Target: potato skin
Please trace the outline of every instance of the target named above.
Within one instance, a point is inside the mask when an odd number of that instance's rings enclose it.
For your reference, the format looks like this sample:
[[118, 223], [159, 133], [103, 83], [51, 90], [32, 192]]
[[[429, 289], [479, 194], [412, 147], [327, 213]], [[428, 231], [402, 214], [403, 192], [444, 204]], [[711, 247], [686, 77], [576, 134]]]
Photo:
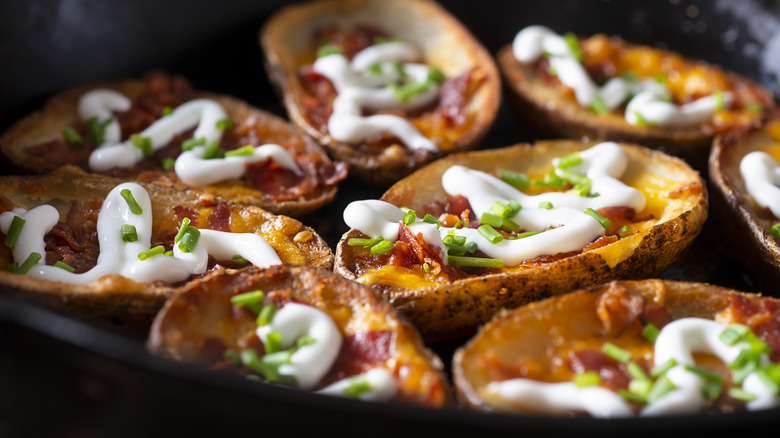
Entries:
[[[649, 174], [664, 175], [683, 187], [697, 187], [701, 190], [683, 190], [678, 198], [669, 198], [662, 217], [657, 218], [653, 226], [604, 247], [532, 268], [460, 279], [450, 283], [413, 289], [385, 286], [373, 286], [420, 330], [426, 340], [446, 339], [472, 334], [476, 328], [504, 308], [513, 308], [532, 301], [615, 279], [635, 279], [656, 276], [676, 261], [699, 233], [707, 217], [708, 195], [702, 178], [680, 159], [635, 145], [621, 144], [630, 157], [627, 175]], [[560, 140], [517, 145], [502, 149], [456, 154], [433, 163], [392, 186], [381, 199], [397, 206], [403, 206], [420, 211], [424, 206], [447, 197], [441, 186], [441, 176], [451, 165], [458, 164], [489, 172], [502, 168], [521, 172], [549, 164], [552, 159], [596, 145], [593, 141]], [[354, 262], [346, 242], [358, 232], [350, 230], [343, 236], [336, 249], [335, 272], [355, 280]]]
[[304, 89], [297, 75], [303, 60], [312, 58], [315, 50], [310, 41], [312, 35], [319, 27], [334, 23], [345, 24], [365, 24], [389, 31], [421, 48], [425, 62], [442, 70], [449, 78], [477, 67], [482, 75], [482, 82], [466, 106], [466, 114], [474, 119], [470, 126], [460, 135], [455, 144], [455, 152], [475, 149], [494, 122], [501, 100], [500, 77], [493, 58], [461, 23], [436, 2], [429, 0], [404, 0], [387, 2], [382, 0], [319, 0], [286, 7], [270, 18], [259, 34], [259, 41], [264, 51], [266, 70], [282, 98], [291, 121], [318, 141], [335, 160], [350, 164], [350, 175], [374, 186], [386, 187], [417, 169], [449, 152], [442, 152], [420, 163], [403, 145], [398, 145], [403, 152], [400, 156], [385, 154], [378, 156], [360, 151], [350, 145], [337, 141], [308, 122], [302, 103]]
[[[727, 230], [723, 234], [739, 261], [759, 288], [771, 295], [777, 295], [777, 285], [780, 280], [780, 246], [770, 232], [770, 227], [779, 221], [772, 213], [759, 207], [748, 193], [739, 169], [742, 158], [750, 152], [765, 150], [774, 142], [765, 130], [765, 127], [752, 127], [716, 137], [709, 161], [709, 182], [711, 186], [714, 217], [718, 224], [719, 229]], [[780, 112], [767, 123], [778, 123]]]
[[[374, 294], [369, 288], [348, 280], [327, 270], [304, 266], [290, 266], [278, 265], [266, 269], [250, 268], [237, 272], [219, 271], [209, 275], [200, 282], [190, 285], [181, 293], [169, 299], [154, 321], [147, 342], [147, 348], [154, 353], [180, 361], [194, 363], [205, 367], [216, 365], [203, 356], [209, 340], [220, 339], [227, 348], [239, 349], [239, 339], [253, 333], [256, 327], [254, 319], [234, 317], [230, 298], [235, 294], [257, 290], [263, 290], [267, 296], [276, 292], [288, 293], [291, 300], [313, 306], [329, 314], [344, 336], [374, 330], [388, 330], [394, 333], [394, 344], [391, 350], [391, 357], [382, 366], [402, 380], [395, 401], [435, 407], [447, 406], [453, 403], [451, 390], [443, 372], [443, 365], [439, 357], [425, 347], [419, 334], [411, 325], [398, 315], [389, 303]], [[402, 375], [398, 375], [398, 370], [403, 370]]]
[[[634, 126], [625, 121], [624, 116], [610, 113], [599, 115], [560, 94], [555, 88], [544, 83], [533, 67], [521, 64], [514, 57], [511, 44], [501, 48], [496, 56], [504, 85], [506, 99], [516, 117], [539, 138], [581, 138], [600, 139], [640, 144], [684, 159], [696, 170], [706, 173], [711, 145], [715, 135], [702, 132], [699, 126], [674, 128], [658, 126]], [[749, 87], [761, 94], [764, 107], [767, 111], [776, 105], [771, 93], [752, 81], [731, 72], [725, 72], [726, 77], [739, 88]], [[716, 68], [703, 62], [698, 62], [706, 68]], [[669, 52], [657, 49], [664, 54]], [[620, 40], [622, 44], [630, 45]]]
[[[149, 87], [146, 82], [134, 79], [128, 79], [120, 81], [96, 83], [74, 87], [60, 92], [47, 101], [43, 108], [16, 122], [0, 136], [0, 149], [18, 174], [45, 173], [55, 170], [47, 163], [34, 159], [25, 153], [24, 149], [61, 137], [62, 130], [78, 121], [77, 109], [80, 96], [92, 90], [102, 88], [118, 91], [133, 100], [147, 91]], [[251, 120], [265, 143], [275, 143], [287, 148], [293, 146], [309, 155], [315, 156], [324, 163], [331, 163], [330, 159], [320, 146], [296, 127], [279, 117], [251, 106], [241, 100], [231, 96], [193, 90], [193, 98], [205, 98], [217, 101], [236, 122]], [[310, 212], [332, 201], [337, 193], [337, 185], [320, 187], [311, 193], [295, 199], [274, 201], [253, 188], [236, 181], [225, 181], [213, 185], [198, 187], [198, 189], [232, 201], [256, 206], [277, 214], [300, 216]], [[175, 177], [174, 172], [165, 172], [164, 180], [181, 188], [187, 187]], [[64, 166], [69, 171], [76, 173], [87, 173], [74, 166]], [[135, 173], [133, 179], [145, 178], [143, 174]]]
[[[596, 304], [601, 296], [613, 288], [621, 288], [642, 295], [649, 305], [663, 307], [668, 313], [669, 320], [691, 317], [714, 319], [719, 314], [727, 315], [734, 300], [744, 300], [749, 303], [758, 305], [761, 300], [776, 300], [705, 283], [652, 279], [631, 281], [613, 281], [529, 304], [517, 309], [504, 311], [480, 328], [478, 333], [455, 352], [453, 360], [453, 377], [458, 401], [468, 408], [486, 411], [504, 410], [509, 407], [489, 404], [478, 393], [491, 380], [478, 360], [480, 353], [491, 352], [506, 360], [524, 358], [544, 360], [540, 355], [538, 346], [549, 342], [572, 346], [579, 342], [584, 349], [587, 341], [602, 343], [610, 340], [596, 315]], [[538, 342], [524, 343], [532, 335]]]
[[[7, 272], [6, 267], [11, 261], [10, 249], [0, 244], [0, 283], [3, 287], [3, 294], [34, 303], [92, 322], [132, 332], [144, 333], [167, 298], [180, 292], [184, 285], [168, 284], [162, 282], [140, 283], [118, 275], [110, 275], [83, 286], [45, 280]], [[283, 263], [314, 266], [331, 270], [334, 253], [316, 232], [294, 219], [269, 213], [257, 207], [229, 203], [231, 229], [236, 232], [254, 232], [264, 237], [276, 251]], [[0, 176], [0, 198], [5, 197], [28, 209], [45, 203], [54, 206], [63, 218], [74, 201], [105, 197], [113, 188], [124, 180], [95, 175], [76, 176], [64, 174], [26, 176]], [[152, 202], [155, 232], [176, 226], [180, 222], [173, 209], [177, 205], [199, 212], [221, 199], [193, 190], [181, 189], [155, 183], [139, 183], [148, 191]], [[190, 281], [196, 283], [201, 280], [197, 278]]]

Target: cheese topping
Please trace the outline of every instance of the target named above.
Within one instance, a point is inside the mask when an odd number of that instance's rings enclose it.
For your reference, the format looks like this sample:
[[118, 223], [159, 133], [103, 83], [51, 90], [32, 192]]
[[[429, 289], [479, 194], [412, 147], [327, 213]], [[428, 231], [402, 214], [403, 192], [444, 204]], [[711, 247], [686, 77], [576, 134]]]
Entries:
[[[334, 139], [347, 143], [358, 143], [373, 135], [388, 132], [399, 138], [404, 145], [410, 149], [438, 150], [437, 145], [424, 136], [405, 118], [388, 114], [362, 115], [363, 110], [381, 111], [394, 109], [411, 110], [421, 108], [432, 103], [439, 97], [439, 83], [429, 79], [430, 70], [426, 65], [409, 63], [420, 56], [415, 46], [404, 42], [388, 42], [367, 47], [354, 56], [351, 62], [342, 54], [335, 53], [320, 57], [314, 62], [314, 70], [331, 80], [338, 94], [333, 103], [333, 111], [328, 121], [328, 131]], [[400, 99], [392, 86], [403, 80], [420, 86], [418, 92]]]
[[535, 62], [543, 56], [549, 56], [551, 70], [563, 84], [571, 88], [579, 105], [593, 108], [598, 102], [611, 111], [622, 105], [628, 100], [625, 112], [625, 118], [628, 123], [634, 125], [655, 125], [675, 127], [692, 126], [709, 120], [718, 110], [731, 107], [733, 97], [731, 93], [726, 92], [710, 95], [679, 106], [671, 102], [669, 88], [653, 79], [644, 78], [639, 80], [620, 77], [610, 78], [602, 87], [595, 83], [576, 56], [566, 39], [544, 26], [534, 25], [522, 29], [516, 36], [513, 42], [513, 54], [520, 63], [527, 64]]
[[755, 200], [758, 205], [771, 210], [775, 217], [780, 218], [780, 174], [780, 167], [774, 158], [765, 152], [755, 151], [744, 156], [740, 163], [740, 171], [745, 183], [747, 191]]
[[[237, 254], [258, 267], [265, 267], [282, 263], [275, 251], [261, 236], [250, 233], [233, 233], [202, 229], [197, 244], [191, 252], [183, 252], [179, 245], [175, 245], [171, 256], [160, 254], [141, 260], [138, 255], [150, 249], [152, 234], [152, 205], [148, 194], [142, 186], [134, 183], [124, 183], [115, 187], [104, 200], [97, 220], [97, 230], [100, 252], [96, 265], [85, 273], [73, 273], [61, 268], [45, 264], [45, 257], [26, 272], [32, 277], [78, 285], [85, 285], [108, 275], [117, 274], [138, 282], [162, 281], [172, 283], [187, 279], [190, 275], [203, 273], [207, 269], [209, 255], [219, 260], [229, 260]], [[21, 264], [33, 253], [45, 256], [44, 236], [59, 222], [59, 213], [53, 206], [41, 205], [28, 211], [17, 209], [0, 214], [0, 231], [7, 234], [16, 215], [25, 221], [13, 250], [14, 260]], [[123, 241], [121, 231], [122, 225], [133, 225], [138, 238], [132, 242]], [[122, 194], [122, 190], [129, 190], [141, 210], [141, 214], [134, 214]]]
[[[660, 332], [655, 342], [654, 365], [661, 365], [673, 358], [675, 365], [664, 374], [675, 387], [665, 394], [647, 403], [638, 414], [644, 416], [687, 414], [700, 411], [704, 404], [703, 388], [706, 382], [705, 378], [688, 367], [695, 366], [693, 353], [706, 353], [714, 355], [727, 364], [731, 364], [744, 349], [751, 347], [745, 340], [729, 346], [719, 338], [727, 326], [718, 322], [701, 318], [683, 318], [667, 324]], [[487, 393], [497, 396], [507, 402], [535, 412], [550, 414], [561, 414], [571, 410], [588, 412], [595, 417], [623, 417], [637, 415], [623, 397], [614, 392], [598, 386], [579, 387], [573, 382], [550, 383], [518, 378], [499, 382], [495, 380], [486, 386]], [[748, 374], [742, 385], [743, 390], [753, 395], [755, 399], [746, 404], [748, 410], [763, 409], [780, 405], [780, 396], [774, 394], [755, 371]], [[768, 363], [768, 353], [762, 353], [762, 362]]]
[[[197, 186], [209, 185], [223, 180], [241, 177], [246, 169], [246, 164], [265, 161], [271, 158], [282, 167], [301, 175], [301, 170], [287, 151], [279, 145], [271, 144], [256, 147], [247, 154], [229, 156], [222, 158], [206, 158], [206, 153], [212, 142], [219, 142], [222, 137], [222, 131], [219, 127], [219, 122], [228, 118], [227, 114], [219, 103], [210, 99], [196, 99], [184, 103], [172, 111], [169, 115], [162, 117], [138, 134], [138, 138], [149, 143], [152, 152], [169, 144], [175, 136], [195, 128], [193, 139], [198, 139], [200, 144], [188, 151], [184, 151], [176, 160], [174, 169], [178, 177], [186, 184]], [[133, 143], [132, 138], [121, 143], [121, 129], [117, 120], [113, 115], [113, 111], [127, 111], [132, 103], [128, 98], [117, 92], [111, 90], [97, 89], [84, 94], [79, 101], [79, 116], [85, 120], [95, 117], [98, 122], [105, 125], [104, 143], [99, 145], [89, 157], [89, 168], [97, 172], [104, 172], [116, 167], [129, 168], [139, 163], [144, 157], [144, 150]]]
[[[613, 206], [627, 206], [638, 212], [644, 208], [645, 200], [642, 192], [624, 184], [618, 179], [625, 171], [629, 159], [617, 143], [605, 142], [579, 153], [581, 160], [578, 164], [568, 167], [567, 171], [585, 175], [591, 182], [591, 192], [599, 196], [581, 196], [577, 194], [556, 192], [528, 195], [490, 174], [460, 166], [452, 166], [442, 176], [442, 187], [451, 196], [461, 195], [467, 198], [477, 218], [490, 211], [495, 202], [516, 201], [521, 207], [512, 220], [523, 230], [540, 233], [520, 239], [504, 239], [494, 244], [475, 228], [451, 228], [418, 220], [408, 225], [413, 234], [422, 233], [425, 241], [439, 250], [442, 262], [447, 263], [447, 249], [443, 241], [449, 235], [464, 237], [489, 257], [502, 259], [507, 266], [515, 266], [526, 260], [540, 256], [580, 250], [591, 241], [605, 234], [603, 224], [583, 211]], [[346, 224], [371, 237], [381, 236], [390, 241], [397, 240], [399, 223], [405, 214], [402, 210], [386, 202], [377, 200], [363, 200], [350, 203], [343, 213]], [[557, 173], [565, 171], [557, 167], [560, 158], [553, 161]], [[546, 203], [553, 205], [550, 209], [539, 207]]]

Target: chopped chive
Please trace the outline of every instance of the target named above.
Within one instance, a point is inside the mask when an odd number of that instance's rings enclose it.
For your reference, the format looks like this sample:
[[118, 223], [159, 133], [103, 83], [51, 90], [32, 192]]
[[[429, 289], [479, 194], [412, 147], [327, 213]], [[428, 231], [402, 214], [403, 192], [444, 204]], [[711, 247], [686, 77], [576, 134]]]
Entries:
[[661, 376], [654, 384], [647, 396], [648, 403], [657, 399], [671, 391], [677, 388], [674, 383], [665, 376]]
[[384, 240], [370, 247], [369, 254], [372, 255], [380, 255], [384, 254], [393, 249], [394, 243], [388, 240]]
[[428, 82], [432, 82], [440, 85], [444, 82], [446, 78], [442, 71], [437, 68], [434, 68], [429, 70], [426, 80]]
[[149, 137], [141, 137], [138, 133], [130, 135], [130, 140], [133, 145], [141, 150], [144, 157], [149, 158], [154, 155], [154, 150], [151, 138]]
[[667, 81], [667, 75], [662, 73], [657, 75], [656, 74], [655, 80], [657, 83], [662, 84]]
[[143, 213], [142, 209], [135, 199], [130, 189], [121, 189], [120, 194], [125, 200], [131, 213], [138, 215]]
[[764, 112], [763, 111], [763, 105], [762, 105], [758, 103], [751, 103], [746, 106], [746, 109], [751, 112], [758, 113]]
[[702, 397], [706, 400], [714, 400], [718, 398], [723, 391], [723, 385], [721, 382], [709, 381], [701, 387], [701, 391]]
[[309, 335], [304, 335], [297, 339], [295, 347], [296, 350], [306, 346], [311, 345], [316, 343], [316, 339], [313, 337]]
[[137, 257], [141, 260], [146, 260], [152, 257], [157, 255], [164, 254], [165, 250], [164, 246], [160, 245], [158, 245], [148, 250], [140, 252]]
[[196, 138], [192, 138], [184, 141], [181, 146], [182, 151], [189, 151], [193, 149], [194, 147], [202, 145], [206, 143], [206, 138], [204, 137], [200, 137]]
[[[777, 395], [780, 391], [780, 384], [774, 377], [770, 371], [770, 367], [760, 369], [756, 370], [755, 373], [766, 387], [772, 395]], [[22, 267], [19, 268], [22, 270]]]
[[437, 227], [440, 226], [441, 222], [437, 219], [432, 216], [433, 215], [427, 214], [426, 214], [423, 219], [424, 222], [437, 225]]
[[647, 403], [647, 397], [635, 393], [625, 389], [621, 389], [617, 392], [620, 396], [630, 401], [638, 403], [643, 403], [641, 404]]
[[634, 110], [632, 113], [636, 119], [637, 125], [638, 126], [648, 126], [649, 124], [648, 122], [642, 114], [638, 111]]
[[544, 209], [548, 209], [548, 210], [553, 208], [553, 204], [551, 202], [547, 201], [543, 201], [539, 203], [539, 208]]
[[464, 244], [464, 247], [467, 253], [472, 254], [474, 254], [476, 252], [477, 246], [476, 242], [468, 242]]
[[590, 179], [585, 176], [571, 171], [563, 168], [559, 168], [557, 172], [558, 176], [564, 181], [571, 183], [575, 185], [583, 187], [587, 187], [589, 192], [592, 183]]
[[425, 273], [429, 273], [430, 271], [430, 266], [428, 262], [425, 262], [422, 266]]
[[11, 249], [15, 249], [15, 245], [18, 239], [22, 229], [27, 221], [19, 216], [15, 215], [13, 218], [7, 234], [4, 241], [4, 244]]
[[31, 252], [25, 261], [16, 269], [15, 273], [20, 274], [25, 274], [35, 265], [41, 260], [42, 256], [39, 252]]
[[493, 213], [500, 217], [505, 219], [512, 217], [518, 211], [516, 210], [506, 203], [499, 201], [495, 201], [490, 208]]
[[770, 228], [770, 232], [772, 236], [776, 239], [780, 239], [780, 223], [776, 223]]
[[193, 252], [198, 242], [201, 233], [196, 227], [188, 226], [185, 230], [178, 244], [179, 249], [185, 253], [189, 253]]
[[630, 227], [628, 225], [624, 225], [617, 231], [620, 233], [626, 233], [630, 231]]
[[727, 345], [732, 346], [744, 339], [745, 335], [751, 330], [748, 326], [741, 324], [731, 324], [719, 335], [719, 339]]
[[229, 348], [224, 351], [222, 356], [223, 360], [228, 362], [235, 366], [239, 366], [241, 364], [241, 360], [239, 354], [234, 350]]
[[164, 170], [168, 171], [174, 169], [175, 165], [175, 161], [172, 157], [167, 157], [162, 159], [161, 164]]
[[75, 272], [75, 268], [59, 260], [52, 265], [55, 267], [57, 267], [65, 270], [69, 272], [74, 273]]
[[239, 307], [246, 307], [255, 312], [256, 313], [260, 313], [260, 304], [265, 296], [264, 292], [261, 290], [256, 290], [254, 291], [246, 292], [232, 296], [231, 299], [231, 303]]
[[521, 189], [529, 189], [529, 178], [525, 174], [508, 170], [501, 169], [499, 172], [499, 178], [503, 181], [511, 185], [516, 188]]
[[392, 84], [389, 87], [392, 91], [396, 99], [400, 102], [407, 102], [416, 96], [428, 90], [429, 86], [428, 82], [417, 83], [416, 81], [402, 85]]
[[576, 375], [573, 380], [576, 386], [580, 388], [594, 386], [598, 385], [600, 382], [600, 377], [598, 373], [594, 371], [588, 371]]
[[323, 57], [336, 54], [343, 54], [342, 50], [339, 46], [333, 45], [328, 44], [320, 47], [317, 52], [317, 57]]
[[374, 388], [372, 386], [365, 377], [359, 376], [354, 378], [350, 379], [348, 386], [344, 388], [342, 392], [345, 397], [356, 399], [360, 397], [360, 396], [369, 392]]
[[643, 329], [641, 335], [650, 342], [654, 344], [660, 332], [658, 328], [652, 323], [648, 323]]
[[409, 210], [404, 214], [403, 218], [403, 222], [405, 225], [409, 225], [413, 223], [416, 219], [416, 212], [413, 210]]
[[606, 104], [602, 96], [597, 94], [594, 98], [590, 108], [593, 112], [600, 115], [605, 114], [611, 112], [609, 108]]
[[719, 382], [723, 380], [723, 377], [719, 373], [699, 367], [691, 365], [684, 365], [684, 369], [697, 375], [708, 381]]
[[244, 257], [239, 254], [236, 254], [230, 259], [234, 262], [240, 265], [245, 265], [249, 263]]
[[490, 213], [483, 213], [480, 217], [479, 222], [482, 224], [486, 224], [496, 228], [500, 228], [502, 226], [503, 220], [502, 218], [494, 214]]
[[635, 72], [631, 71], [625, 71], [621, 76], [624, 80], [632, 82], [636, 82], [637, 80], [637, 76]]
[[757, 395], [747, 392], [740, 388], [733, 387], [728, 390], [727, 394], [728, 394], [731, 398], [745, 402], [749, 402], [757, 399]]
[[602, 352], [609, 357], [618, 361], [622, 363], [628, 363], [631, 358], [631, 353], [627, 350], [621, 348], [611, 343], [605, 343], [602, 348]]
[[17, 262], [12, 262], [6, 267], [6, 271], [10, 273], [16, 273], [19, 267]]
[[453, 256], [461, 256], [465, 255], [467, 251], [465, 246], [461, 245], [448, 245], [447, 248], [447, 254]]
[[452, 234], [447, 234], [443, 239], [443, 243], [446, 245], [456, 245], [463, 246], [466, 242], [466, 237], [464, 236], [459, 236]]
[[607, 229], [611, 227], [612, 226], [611, 221], [605, 218], [600, 214], [596, 211], [591, 208], [587, 208], [584, 213], [592, 217], [600, 223], [603, 228]]
[[715, 104], [714, 109], [716, 112], [721, 111], [725, 108], [725, 102], [724, 95], [722, 91], [716, 91], [714, 94]]
[[187, 217], [183, 218], [183, 219], [177, 234], [174, 239], [174, 243], [178, 243], [181, 239], [184, 233], [188, 227], [191, 220]]
[[172, 114], [173, 110], [174, 109], [170, 106], [167, 106], [163, 108], [162, 115], [164, 117], [169, 115]]
[[544, 175], [546, 176], [541, 180], [534, 180], [531, 184], [535, 187], [564, 188], [564, 181], [556, 173], [554, 169]]
[[564, 169], [576, 166], [582, 162], [582, 158], [579, 152], [574, 152], [570, 154], [560, 158], [559, 159], [556, 167], [560, 169]]
[[271, 331], [266, 336], [266, 341], [265, 345], [266, 353], [270, 353], [269, 354], [278, 352], [282, 350], [281, 345], [281, 334], [277, 331]]
[[221, 131], [223, 131], [231, 128], [235, 126], [235, 122], [234, 119], [228, 117], [228, 118], [221, 119], [216, 122], [216, 128]]
[[571, 54], [577, 61], [582, 62], [584, 57], [583, 53], [579, 45], [579, 42], [577, 37], [574, 33], [568, 32], [564, 35], [564, 39], [568, 47]]
[[652, 380], [646, 379], [634, 379], [629, 382], [628, 389], [629, 392], [636, 395], [641, 397], [646, 398], [652, 388], [653, 384]]
[[98, 146], [104, 143], [105, 139], [105, 130], [107, 125], [113, 122], [114, 118], [109, 118], [102, 122], [98, 121], [97, 117], [91, 117], [87, 122], [89, 129], [89, 135], [91, 140]]
[[138, 239], [137, 231], [135, 226], [131, 224], [123, 224], [120, 229], [120, 234], [122, 241], [127, 242], [136, 242]]
[[169, 251], [165, 251], [164, 254], [165, 256], [172, 257], [174, 254], [173, 250], [167, 250]]
[[520, 226], [516, 223], [512, 221], [509, 219], [503, 219], [502, 224], [502, 228], [515, 232], [517, 232], [520, 230]]
[[225, 157], [244, 156], [248, 156], [253, 154], [255, 149], [254, 145], [247, 145], [233, 150], [225, 151], [224, 154]]
[[385, 239], [381, 236], [378, 236], [370, 239], [358, 238], [351, 238], [347, 241], [349, 246], [354, 246], [371, 247], [379, 243]]
[[538, 231], [533, 231], [529, 232], [519, 233], [517, 236], [518, 239], [520, 239], [532, 236], [541, 233]]
[[462, 256], [448, 256], [448, 264], [455, 266], [486, 267], [487, 268], [503, 268], [505, 265], [502, 259], [496, 259]]
[[631, 361], [629, 361], [627, 365], [627, 370], [634, 379], [650, 381], [649, 377], [638, 363]]
[[219, 142], [215, 140], [209, 143], [203, 153], [203, 159], [209, 159], [224, 158], [224, 152], [219, 146]]
[[84, 145], [83, 139], [80, 135], [75, 129], [69, 127], [62, 130], [62, 134], [67, 144], [73, 147], [80, 147]]
[[483, 224], [478, 228], [478, 232], [489, 241], [494, 244], [501, 242], [503, 240], [503, 236], [498, 232], [491, 226], [487, 224]]
[[673, 358], [668, 359], [668, 360], [661, 364], [656, 365], [651, 371], [651, 377], [656, 378], [664, 374], [673, 367], [677, 365], [677, 361]]
[[258, 313], [258, 316], [256, 322], [257, 326], [265, 326], [271, 322], [277, 310], [276, 306], [272, 304], [264, 305]]
[[375, 62], [371, 64], [366, 68], [367, 73], [374, 76], [378, 75], [382, 73], [382, 66], [380, 62]]

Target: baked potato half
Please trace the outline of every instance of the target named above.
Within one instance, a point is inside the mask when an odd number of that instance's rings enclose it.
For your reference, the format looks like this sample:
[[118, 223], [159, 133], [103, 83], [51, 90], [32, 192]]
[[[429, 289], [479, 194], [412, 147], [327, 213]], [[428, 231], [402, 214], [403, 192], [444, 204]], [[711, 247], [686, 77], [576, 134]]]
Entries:
[[719, 229], [727, 230], [723, 235], [734, 252], [738, 263], [742, 264], [756, 285], [763, 291], [773, 294], [780, 279], [780, 246], [777, 239], [780, 235], [773, 227], [780, 221], [780, 210], [770, 205], [777, 205], [777, 183], [773, 176], [780, 154], [780, 119], [777, 115], [764, 126], [736, 131], [716, 138], [709, 161], [709, 181], [711, 186], [714, 216]]
[[615, 281], [534, 303], [500, 314], [480, 329], [479, 333], [456, 351], [453, 360], [453, 376], [459, 401], [473, 409], [526, 415], [616, 417], [679, 415], [701, 412], [718, 413], [769, 408], [780, 404], [780, 398], [768, 388], [780, 377], [777, 372], [780, 349], [778, 300], [704, 283], [648, 279], [633, 281]]
[[[0, 176], [0, 238], [0, 283], [3, 287], [3, 294], [45, 306], [67, 314], [132, 332], [144, 333], [167, 298], [180, 292], [187, 284], [196, 283], [207, 271], [243, 269], [254, 264], [262, 266], [283, 263], [332, 269], [333, 252], [316, 232], [295, 219], [269, 213], [257, 207], [224, 201], [209, 194], [155, 183], [128, 183], [123, 180], [96, 175], [53, 175]], [[128, 211], [133, 200], [124, 202], [128, 193], [140, 209], [139, 215]], [[184, 241], [190, 241], [186, 248], [181, 246]], [[184, 231], [193, 234], [185, 239]]]
[[503, 47], [497, 54], [497, 61], [504, 81], [507, 99], [516, 116], [536, 135], [545, 138], [582, 138], [605, 139], [641, 144], [683, 158], [696, 169], [705, 174], [711, 144], [716, 134], [757, 122], [776, 106], [773, 95], [757, 83], [708, 63], [687, 58], [671, 51], [630, 43], [618, 37], [598, 34], [585, 38], [568, 33], [562, 36], [542, 26], [529, 26], [519, 32], [513, 42]]
[[[344, 163], [332, 162], [322, 148], [297, 128], [281, 118], [252, 106], [234, 97], [194, 90], [185, 78], [154, 71], [141, 80], [132, 79], [79, 86], [61, 92], [52, 97], [42, 109], [18, 121], [0, 137], [0, 149], [18, 173], [46, 173], [64, 166], [75, 173], [94, 173], [134, 180], [160, 181], [179, 187], [191, 186], [231, 201], [254, 205], [274, 213], [299, 216], [312, 211], [334, 199], [339, 181], [346, 177], [347, 167]], [[138, 150], [136, 160], [126, 160]], [[121, 158], [115, 157], [111, 149], [116, 149]]]
[[[512, 308], [535, 300], [614, 279], [629, 279], [657, 276], [677, 260], [699, 233], [707, 216], [708, 194], [701, 177], [682, 160], [636, 145], [558, 140], [452, 155], [429, 165], [395, 184], [379, 200], [357, 201], [345, 209], [345, 221], [352, 228], [344, 234], [336, 249], [335, 272], [371, 286], [384, 296], [430, 340], [468, 335], [502, 308]], [[595, 170], [576, 178], [567, 172], [586, 172], [577, 166], [606, 167], [612, 157], [622, 157], [624, 167], [611, 178], [632, 200], [614, 201], [612, 189], [600, 184]], [[569, 180], [555, 187], [556, 158], [569, 163], [563, 177]], [[503, 182], [525, 175], [528, 188], [521, 191]], [[514, 201], [520, 206], [494, 223], [497, 205], [502, 211]], [[591, 231], [579, 231], [578, 219]], [[379, 216], [381, 227], [368, 222]], [[593, 211], [583, 213], [590, 204]]]
[[[266, 269], [251, 268], [238, 272], [221, 271], [215, 272], [171, 298], [157, 316], [150, 332], [147, 344], [150, 351], [175, 360], [221, 371], [227, 371], [277, 384], [323, 393], [367, 400], [418, 404], [431, 407], [442, 407], [452, 403], [451, 390], [442, 370], [442, 361], [424, 346], [418, 332], [400, 317], [391, 306], [366, 287], [319, 268], [277, 265]], [[273, 332], [281, 336], [281, 345], [273, 344]]]
[[273, 15], [264, 25], [259, 35], [268, 73], [281, 95], [291, 121], [320, 142], [334, 159], [348, 163], [351, 175], [365, 182], [384, 187], [439, 157], [450, 153], [474, 149], [493, 124], [501, 99], [499, 74], [493, 58], [465, 27], [436, 2], [427, 0], [406, 0], [389, 2], [378, 0], [319, 0], [288, 6]]

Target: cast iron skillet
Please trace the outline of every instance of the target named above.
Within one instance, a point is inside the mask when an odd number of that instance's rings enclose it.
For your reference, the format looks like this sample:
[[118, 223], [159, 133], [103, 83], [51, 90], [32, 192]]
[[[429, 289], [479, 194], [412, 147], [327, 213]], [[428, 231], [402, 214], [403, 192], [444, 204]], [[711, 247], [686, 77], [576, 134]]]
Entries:
[[[526, 436], [594, 436], [625, 434], [655, 437], [671, 433], [758, 432], [776, 424], [780, 409], [713, 416], [700, 415], [646, 419], [603, 420], [524, 417], [364, 403], [249, 382], [233, 376], [213, 374], [150, 355], [145, 350], [143, 340], [0, 296], [0, 437], [56, 436], [63, 437], [144, 436], [188, 436], [254, 434], [377, 436], [433, 436], [510, 433]], [[0, 129], [39, 107], [53, 92], [81, 83], [138, 75], [155, 68], [187, 76], [196, 88], [234, 95], [279, 115], [286, 115], [262, 68], [262, 54], [256, 42], [260, 26], [284, 1], [137, 0], [130, 2], [108, 2], [96, 0], [28, 0], [0, 2]], [[779, 65], [765, 53], [780, 53], [780, 0], [703, 1], [685, 0], [610, 1], [606, 0], [546, 0], [541, 2], [442, 0], [443, 5], [463, 21], [493, 54], [527, 24], [544, 24], [559, 32], [618, 34], [633, 42], [667, 47], [688, 56], [719, 64], [762, 83], [780, 96]], [[754, 284], [718, 237], [718, 224], [709, 223], [684, 258], [664, 274], [664, 278], [707, 282], [753, 292]], [[340, 215], [351, 200], [380, 197], [381, 193], [346, 180], [335, 202], [303, 220], [334, 246], [346, 227]], [[484, 149], [534, 140], [503, 105], [494, 128], [483, 142]], [[453, 352], [465, 339], [430, 345], [448, 363]]]

